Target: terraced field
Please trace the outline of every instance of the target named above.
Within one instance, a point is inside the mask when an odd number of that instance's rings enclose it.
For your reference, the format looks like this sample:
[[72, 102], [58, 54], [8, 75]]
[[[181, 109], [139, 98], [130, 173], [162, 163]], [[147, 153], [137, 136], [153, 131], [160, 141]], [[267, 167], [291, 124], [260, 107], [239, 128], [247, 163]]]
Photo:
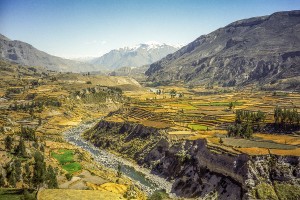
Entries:
[[[126, 105], [117, 113], [107, 118], [107, 120], [118, 121], [126, 121], [138, 123], [154, 127], [167, 129], [169, 133], [168, 137], [175, 140], [182, 139], [194, 139], [205, 138], [209, 141], [222, 147], [240, 148], [242, 152], [251, 154], [254, 152], [263, 152], [267, 154], [271, 152], [264, 149], [271, 149], [274, 154], [285, 152], [288, 154], [295, 154], [300, 142], [300, 138], [297, 133], [290, 135], [275, 135], [264, 132], [258, 134], [254, 134], [252, 140], [229, 138], [225, 138], [227, 134], [226, 128], [235, 121], [235, 114], [236, 110], [263, 111], [266, 115], [265, 123], [274, 123], [273, 113], [276, 106], [280, 106], [286, 108], [291, 108], [300, 110], [300, 93], [275, 93], [259, 91], [246, 90], [241, 92], [231, 91], [222, 91], [214, 90], [214, 92], [201, 88], [190, 89], [183, 87], [158, 87], [163, 92], [159, 95], [149, 91], [140, 93], [125, 92], [125, 96], [130, 97], [130, 104]], [[174, 89], [182, 95], [173, 97], [168, 93]], [[224, 138], [221, 145], [220, 138]]]

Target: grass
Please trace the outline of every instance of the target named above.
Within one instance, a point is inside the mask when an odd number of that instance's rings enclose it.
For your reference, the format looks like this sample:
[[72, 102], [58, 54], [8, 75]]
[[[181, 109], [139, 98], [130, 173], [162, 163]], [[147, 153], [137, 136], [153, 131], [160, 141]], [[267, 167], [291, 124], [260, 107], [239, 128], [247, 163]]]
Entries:
[[20, 200], [23, 195], [23, 190], [21, 189], [12, 189], [4, 188], [0, 188], [0, 200]]
[[69, 163], [62, 166], [62, 168], [72, 174], [75, 172], [76, 172], [82, 169], [81, 164], [77, 162], [71, 162], [73, 163]]
[[198, 124], [189, 124], [188, 127], [193, 130], [197, 130], [195, 131], [199, 130], [203, 131], [206, 130], [210, 130], [210, 127], [204, 125]]
[[60, 149], [56, 152], [51, 152], [51, 156], [57, 160], [59, 160], [58, 161], [64, 170], [65, 170], [69, 173], [72, 174], [76, 172], [81, 170], [82, 168], [81, 164], [77, 162], [75, 162], [74, 157], [74, 150], [62, 149]]
[[63, 165], [70, 162], [74, 162], [74, 150], [61, 149], [57, 151], [59, 153], [51, 152], [51, 156], [59, 161], [60, 164]]
[[229, 146], [246, 148], [257, 147], [261, 148], [278, 149], [291, 150], [297, 148], [294, 146], [285, 144], [281, 144], [273, 142], [267, 141], [257, 141], [244, 139], [236, 138], [224, 138], [223, 140], [225, 145], [229, 145]]
[[[212, 102], [208, 103], [205, 103], [197, 104], [197, 106], [229, 106], [230, 102]], [[240, 106], [244, 104], [243, 102], [232, 102], [234, 106]]]
[[44, 189], [39, 192], [38, 199], [40, 200], [59, 199], [66, 199], [79, 200], [83, 199], [87, 200], [100, 199], [107, 200], [124, 199], [121, 194], [116, 194], [112, 192], [103, 190], [83, 190], [63, 189]]

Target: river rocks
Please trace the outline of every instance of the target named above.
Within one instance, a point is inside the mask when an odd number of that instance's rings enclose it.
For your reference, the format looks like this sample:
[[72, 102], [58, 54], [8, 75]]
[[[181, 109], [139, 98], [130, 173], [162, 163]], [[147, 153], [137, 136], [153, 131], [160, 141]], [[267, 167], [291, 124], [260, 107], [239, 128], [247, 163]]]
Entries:
[[[150, 173], [151, 170], [140, 167], [129, 161], [119, 157], [102, 149], [96, 147], [80, 136], [87, 130], [93, 128], [91, 127], [97, 128], [99, 124], [93, 123], [88, 123], [86, 124], [82, 124], [74, 128], [64, 132], [65, 139], [70, 143], [81, 148], [86, 151], [90, 153], [95, 161], [104, 166], [113, 170], [117, 171], [118, 166], [121, 165], [122, 167], [122, 174], [126, 176], [134, 182], [135, 186], [141, 189], [148, 194], [152, 194], [156, 189], [163, 189], [170, 193], [171, 191], [172, 183], [167, 181], [166, 180], [155, 175]], [[105, 127], [106, 128], [110, 128], [110, 125]]]

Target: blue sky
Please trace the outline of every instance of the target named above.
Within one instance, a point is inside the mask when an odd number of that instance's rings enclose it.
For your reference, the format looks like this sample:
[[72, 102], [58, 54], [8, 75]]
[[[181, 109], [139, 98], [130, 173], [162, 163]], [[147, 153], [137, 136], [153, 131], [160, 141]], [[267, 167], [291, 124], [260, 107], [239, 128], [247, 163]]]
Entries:
[[99, 56], [113, 49], [125, 46], [132, 46], [139, 43], [150, 41], [155, 41], [170, 44], [186, 44], [192, 41], [201, 35], [209, 33], [234, 21], [245, 18], [266, 15], [279, 11], [295, 10], [300, 9], [300, 0], [253, 0], [249, 1], [241, 0], [129, 0], [0, 0], [0, 32], [11, 39], [23, 41], [31, 44], [37, 48], [53, 55], [64, 57]]

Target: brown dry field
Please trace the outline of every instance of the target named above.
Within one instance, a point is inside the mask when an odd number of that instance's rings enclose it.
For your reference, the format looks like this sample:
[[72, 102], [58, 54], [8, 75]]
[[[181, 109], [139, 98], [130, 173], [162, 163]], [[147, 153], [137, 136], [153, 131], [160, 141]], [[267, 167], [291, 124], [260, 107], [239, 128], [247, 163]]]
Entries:
[[[198, 87], [191, 90], [185, 87], [175, 86], [161, 86], [156, 89], [161, 89], [163, 92], [160, 96], [149, 90], [137, 93], [131, 92], [126, 92], [125, 96], [130, 97], [132, 100], [130, 107], [135, 107], [135, 110], [129, 111], [129, 115], [134, 117], [128, 118], [123, 118], [124, 113], [119, 115], [115, 119], [119, 121], [124, 121], [126, 120], [158, 128], [163, 128], [160, 124], [163, 120], [171, 129], [168, 138], [176, 140], [181, 139], [185, 139], [194, 140], [203, 138], [216, 145], [227, 147], [229, 145], [220, 144], [220, 137], [225, 137], [227, 133], [226, 128], [229, 124], [234, 122], [235, 118], [235, 110], [241, 109], [253, 111], [263, 111], [267, 117], [265, 123], [271, 123], [274, 121], [273, 116], [273, 111], [276, 106], [281, 106], [287, 108], [295, 108], [300, 110], [300, 93], [287, 93], [284, 95], [275, 96], [270, 92], [256, 91], [246, 90], [242, 92], [238, 92], [233, 90], [229, 93], [224, 93], [204, 95], [197, 95], [197, 92], [210, 92], [204, 88]], [[272, 142], [275, 144], [293, 145], [294, 149], [290, 150], [280, 149], [270, 149], [267, 153], [282, 155], [300, 155], [298, 148], [300, 144], [300, 137], [296, 134], [292, 135], [272, 134], [262, 132], [253, 134], [254, 139], [261, 141]], [[240, 152], [251, 154], [259, 154], [266, 153], [265, 149], [269, 147], [261, 148], [254, 146], [250, 148], [239, 147]], [[210, 131], [193, 131], [188, 128], [189, 124], [204, 125], [210, 127]], [[174, 89], [179, 93], [183, 93], [185, 95], [180, 98], [178, 97], [172, 98], [168, 92]], [[232, 111], [228, 109], [229, 102], [239, 102]], [[183, 134], [180, 132], [176, 135], [176, 131], [187, 131], [190, 130], [192, 134]], [[147, 110], [150, 114], [146, 114], [139, 109]], [[155, 115], [150, 117], [151, 123], [144, 123], [150, 120], [147, 115]], [[114, 121], [113, 116], [109, 120]], [[236, 148], [234, 145], [232, 148]]]

